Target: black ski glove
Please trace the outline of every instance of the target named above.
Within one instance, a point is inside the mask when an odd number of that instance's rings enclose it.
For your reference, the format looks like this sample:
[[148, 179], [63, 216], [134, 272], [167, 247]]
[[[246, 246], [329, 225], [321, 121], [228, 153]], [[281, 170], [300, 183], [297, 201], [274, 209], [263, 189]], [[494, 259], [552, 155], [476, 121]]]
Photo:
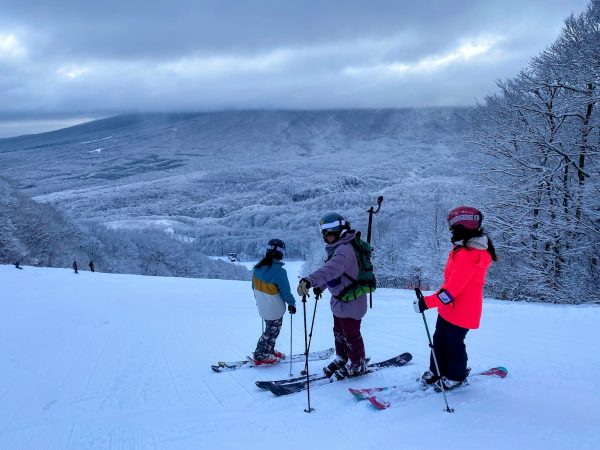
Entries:
[[313, 293], [315, 297], [316, 300], [319, 300], [322, 296], [323, 291], [321, 288], [317, 287], [313, 288]]
[[297, 292], [300, 297], [305, 296], [303, 295], [309, 296], [309, 290], [311, 286], [311, 284], [307, 279], [303, 278], [299, 281], [299, 283], [297, 288]]
[[291, 314], [296, 314], [296, 307], [293, 305], [288, 305], [288, 312]]
[[417, 297], [413, 303], [414, 308], [416, 313], [422, 313], [429, 308], [426, 305], [424, 297], [420, 289], [418, 288], [414, 288], [416, 296]]

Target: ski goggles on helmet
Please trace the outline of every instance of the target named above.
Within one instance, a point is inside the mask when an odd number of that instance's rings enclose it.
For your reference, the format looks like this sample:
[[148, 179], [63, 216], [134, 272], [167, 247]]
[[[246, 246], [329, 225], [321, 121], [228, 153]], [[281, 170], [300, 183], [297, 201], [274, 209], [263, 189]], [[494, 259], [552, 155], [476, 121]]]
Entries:
[[283, 255], [285, 255], [285, 247], [281, 247], [274, 245], [269, 244], [265, 247], [267, 251], [278, 252], [282, 254]]
[[342, 231], [346, 225], [346, 221], [344, 219], [340, 219], [333, 222], [320, 224], [320, 229], [322, 234], [325, 235], [329, 233], [338, 233]]

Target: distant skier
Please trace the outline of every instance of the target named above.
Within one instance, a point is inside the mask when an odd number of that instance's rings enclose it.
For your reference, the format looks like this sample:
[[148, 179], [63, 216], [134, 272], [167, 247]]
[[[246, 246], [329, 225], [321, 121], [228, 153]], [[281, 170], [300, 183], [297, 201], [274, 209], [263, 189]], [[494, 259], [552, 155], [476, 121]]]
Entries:
[[78, 266], [76, 260], [74, 260], [72, 264], [72, 268], [73, 268], [75, 274], [78, 274]]
[[91, 272], [95, 272], [95, 267], [93, 261], [90, 261], [88, 267], [89, 265], [89, 268]]
[[275, 349], [275, 343], [281, 329], [283, 318], [286, 308], [292, 314], [296, 314], [295, 299], [291, 292], [286, 270], [284, 269], [282, 260], [285, 253], [285, 243], [278, 239], [271, 239], [268, 243], [264, 258], [254, 266], [252, 286], [259, 313], [265, 323], [265, 329], [258, 341], [253, 357], [256, 365], [271, 364], [277, 363], [285, 355]]
[[[340, 297], [343, 291], [351, 285], [359, 273], [359, 264], [351, 241], [355, 238], [356, 232], [350, 228], [350, 223], [337, 213], [328, 213], [320, 220], [320, 226], [328, 258], [324, 265], [306, 277], [300, 280], [297, 290], [299, 295], [308, 295], [309, 289], [313, 286], [315, 296], [320, 296], [323, 290], [327, 287], [332, 295], [330, 305], [333, 316], [333, 332], [335, 341], [336, 359], [322, 370], [329, 378], [335, 373], [338, 378], [352, 377], [361, 375], [366, 372], [366, 363], [364, 342], [360, 331], [361, 321], [367, 310], [367, 296], [363, 294], [354, 299], [344, 302]], [[347, 367], [348, 359], [351, 364]]]
[[22, 270], [22, 267], [20, 265], [20, 261], [16, 261], [15, 264], [15, 268], [18, 269]]
[[492, 261], [498, 260], [491, 240], [482, 227], [483, 215], [478, 209], [468, 206], [459, 206], [448, 213], [448, 224], [452, 235], [451, 240], [453, 247], [449, 254], [444, 274], [444, 282], [441, 288], [431, 295], [424, 297], [420, 290], [416, 289], [417, 298], [414, 303], [415, 311], [420, 313], [429, 308], [438, 308], [438, 316], [433, 341], [433, 346], [441, 374], [436, 372], [433, 356], [430, 356], [430, 368], [422, 375], [421, 380], [424, 385], [443, 384], [445, 389], [452, 389], [464, 383], [469, 373], [467, 366], [468, 359], [464, 340], [468, 331], [479, 327], [482, 310], [483, 290], [487, 270]]

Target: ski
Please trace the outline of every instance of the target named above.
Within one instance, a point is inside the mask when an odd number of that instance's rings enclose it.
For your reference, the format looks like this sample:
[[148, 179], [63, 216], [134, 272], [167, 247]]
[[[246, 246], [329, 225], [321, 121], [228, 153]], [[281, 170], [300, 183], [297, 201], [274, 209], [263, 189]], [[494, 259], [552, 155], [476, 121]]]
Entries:
[[[350, 389], [350, 391], [358, 400], [368, 400], [372, 406], [379, 410], [388, 409], [392, 404], [392, 400], [396, 401], [419, 397], [432, 392], [442, 392], [436, 389], [430, 389], [432, 386], [424, 386], [420, 385], [412, 389], [403, 388], [399, 386], [390, 386], [366, 389]], [[470, 375], [467, 379], [471, 381], [476, 378], [485, 376], [490, 377], [506, 378], [507, 374], [507, 369], [503, 367], [495, 367], [485, 371]], [[464, 383], [452, 389], [446, 389], [447, 392], [451, 390], [458, 389], [467, 385], [470, 383]], [[393, 396], [394, 398], [388, 397], [388, 394]]]
[[[257, 387], [263, 390], [270, 390], [271, 386], [289, 384], [301, 381], [303, 380], [306, 381], [306, 375], [301, 375], [296, 377], [277, 380], [265, 381], [256, 381], [255, 383]], [[309, 375], [309, 379], [312, 381], [323, 376], [322, 374], [317, 373]]]
[[[216, 365], [212, 365], [211, 368], [213, 371], [218, 373], [237, 370], [243, 367], [257, 367], [252, 359], [249, 356], [247, 360], [228, 362], [219, 361]], [[323, 360], [328, 359], [333, 355], [335, 351], [332, 347], [326, 350], [311, 352], [309, 354], [309, 360]], [[302, 354], [295, 354], [290, 357], [288, 356], [284, 356], [278, 363], [261, 366], [262, 367], [267, 367], [290, 361], [290, 358], [293, 362], [306, 360], [303, 352]]]
[[350, 393], [358, 400], [366, 400], [371, 396], [375, 395], [380, 392], [390, 390], [395, 390], [400, 388], [399, 386], [390, 386], [371, 388], [349, 388]]
[[[301, 370], [302, 375], [296, 377], [280, 379], [281, 380], [259, 381], [255, 382], [256, 386], [263, 390], [270, 390], [271, 386], [278, 385], [290, 384], [301, 381], [306, 381], [307, 378], [304, 370]], [[319, 372], [309, 375], [309, 380], [311, 381], [323, 378], [324, 374]], [[367, 362], [370, 360], [367, 358]]]
[[[307, 388], [306, 376], [301, 378], [303, 379], [295, 381], [270, 385], [268, 388], [274, 395], [278, 396], [287, 395], [303, 391]], [[405, 353], [381, 362], [369, 364], [368, 369], [365, 375], [388, 367], [399, 367], [404, 365], [411, 361], [412, 357], [411, 353]], [[329, 384], [333, 382], [338, 381], [334, 375], [330, 378], [322, 374], [310, 376], [310, 382], [311, 386], [319, 386]]]
[[[381, 392], [390, 391], [398, 391], [411, 392], [421, 390], [426, 390], [431, 386], [425, 386], [414, 389], [408, 389], [395, 385], [390, 386], [360, 389], [356, 388], [349, 388], [349, 390], [354, 397], [359, 400], [366, 400], [370, 397], [376, 395]], [[503, 367], [497, 367], [472, 375], [468, 378], [472, 378], [476, 376], [497, 376], [503, 379], [507, 374], [507, 370]]]

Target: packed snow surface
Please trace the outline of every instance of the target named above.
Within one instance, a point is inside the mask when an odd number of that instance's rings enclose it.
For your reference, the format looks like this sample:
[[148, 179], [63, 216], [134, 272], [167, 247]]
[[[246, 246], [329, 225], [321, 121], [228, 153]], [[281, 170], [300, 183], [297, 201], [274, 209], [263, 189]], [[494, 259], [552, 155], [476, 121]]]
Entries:
[[[383, 412], [351, 397], [347, 387], [371, 387], [394, 384], [410, 387], [428, 364], [428, 346], [422, 318], [413, 312], [411, 291], [380, 289], [374, 296], [374, 307], [362, 321], [367, 354], [379, 361], [409, 350], [415, 358], [403, 368], [388, 369], [362, 378], [315, 388], [310, 392], [314, 413], [306, 414], [306, 393], [280, 397], [256, 389], [254, 381], [288, 376], [290, 364], [215, 374], [209, 367], [218, 360], [241, 360], [253, 350], [261, 328], [249, 282], [132, 276], [25, 267], [0, 266], [0, 449], [303, 449], [567, 449], [598, 448], [600, 440], [600, 389], [597, 382], [600, 365], [595, 329], [600, 321], [599, 306], [564, 306], [486, 301], [481, 329], [468, 333], [467, 344], [473, 371], [500, 365], [508, 367], [508, 378], [484, 380], [447, 395], [454, 414], [443, 412], [443, 398], [436, 394], [397, 402]], [[332, 347], [332, 320], [326, 300], [318, 303], [312, 349]], [[293, 321], [293, 352], [304, 350], [301, 303]], [[287, 315], [278, 342], [278, 349], [287, 353], [290, 345], [290, 319]], [[291, 284], [296, 285], [298, 265], [290, 265]], [[426, 312], [433, 333], [436, 311]], [[311, 297], [306, 307], [309, 320], [315, 303]], [[312, 363], [311, 370], [320, 370], [322, 363]], [[300, 363], [291, 368], [298, 376]]]

